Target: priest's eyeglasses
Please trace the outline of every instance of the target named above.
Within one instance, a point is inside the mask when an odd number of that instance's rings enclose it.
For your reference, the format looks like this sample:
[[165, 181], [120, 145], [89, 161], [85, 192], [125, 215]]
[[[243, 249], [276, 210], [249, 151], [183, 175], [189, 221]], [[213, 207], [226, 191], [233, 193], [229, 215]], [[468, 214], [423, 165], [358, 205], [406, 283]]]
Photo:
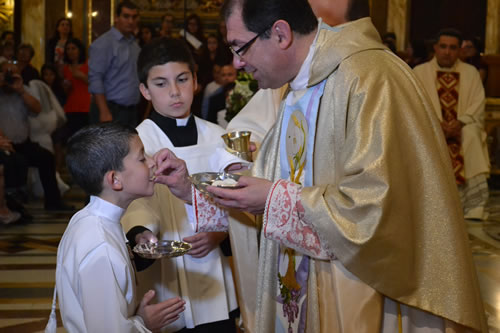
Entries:
[[229, 46], [230, 49], [234, 56], [238, 58], [238, 60], [241, 60], [243, 55], [253, 44], [257, 39], [258, 38], [268, 31], [270, 29], [265, 29], [250, 40], [242, 46], [236, 50], [232, 47], [234, 46]]

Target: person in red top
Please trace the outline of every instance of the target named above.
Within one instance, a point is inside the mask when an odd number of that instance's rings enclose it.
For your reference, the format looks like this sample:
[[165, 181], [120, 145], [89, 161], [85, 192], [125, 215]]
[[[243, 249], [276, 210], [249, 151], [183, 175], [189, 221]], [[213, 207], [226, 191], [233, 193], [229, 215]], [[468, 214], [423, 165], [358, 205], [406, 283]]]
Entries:
[[66, 42], [64, 57], [65, 63], [63, 73], [67, 90], [67, 100], [64, 108], [67, 118], [67, 126], [69, 130], [69, 136], [89, 123], [88, 114], [90, 107], [91, 96], [88, 90], [88, 65], [86, 59], [86, 55], [85, 48], [79, 39], [73, 38]]

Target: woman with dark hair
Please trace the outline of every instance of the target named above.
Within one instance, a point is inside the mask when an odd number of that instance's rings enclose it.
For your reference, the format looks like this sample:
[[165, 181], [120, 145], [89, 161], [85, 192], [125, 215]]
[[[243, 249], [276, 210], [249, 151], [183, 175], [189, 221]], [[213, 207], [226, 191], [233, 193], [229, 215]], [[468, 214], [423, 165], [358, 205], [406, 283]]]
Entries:
[[150, 26], [146, 25], [141, 25], [137, 38], [139, 42], [139, 45], [142, 49], [142, 47], [150, 42], [153, 38], [153, 30]]
[[201, 18], [197, 15], [196, 14], [192, 14], [187, 17], [186, 22], [186, 30], [200, 41], [200, 42], [205, 43], [206, 39], [204, 34], [204, 30], [203, 25]]
[[70, 135], [74, 133], [79, 129], [88, 124], [88, 115], [91, 99], [88, 90], [88, 65], [86, 59], [86, 51], [84, 45], [79, 39], [71, 38], [66, 43], [64, 55], [65, 64], [63, 69], [63, 73], [67, 89], [68, 98], [64, 108], [67, 118], [67, 124]]
[[67, 18], [63, 17], [58, 20], [56, 24], [56, 28], [53, 36], [47, 41], [46, 52], [46, 57], [45, 59], [46, 63], [64, 64], [64, 50], [66, 42], [68, 39], [72, 38], [72, 26], [71, 21]]
[[49, 86], [59, 102], [61, 106], [64, 106], [66, 102], [66, 94], [63, 87], [63, 80], [61, 76], [60, 76], [56, 67], [54, 64], [44, 64], [41, 69], [41, 80], [45, 82]]
[[[200, 55], [202, 45], [206, 45], [206, 39], [202, 22], [200, 17], [195, 14], [190, 14], [186, 19], [185, 24], [185, 28], [188, 34], [186, 39], [191, 50], [194, 56], [197, 63]], [[192, 40], [193, 36], [199, 43]]]
[[160, 37], [174, 38], [178, 38], [179, 36], [174, 32], [175, 26], [175, 19], [173, 15], [169, 13], [167, 13], [162, 16], [160, 28], [158, 32]]
[[213, 73], [213, 67], [215, 63], [224, 64], [230, 62], [232, 59], [232, 55], [229, 49], [225, 45], [221, 45], [217, 38], [215, 34], [210, 34], [207, 38], [206, 44], [202, 45], [200, 52], [198, 74], [198, 80], [200, 84], [204, 87], [210, 82], [214, 80]]

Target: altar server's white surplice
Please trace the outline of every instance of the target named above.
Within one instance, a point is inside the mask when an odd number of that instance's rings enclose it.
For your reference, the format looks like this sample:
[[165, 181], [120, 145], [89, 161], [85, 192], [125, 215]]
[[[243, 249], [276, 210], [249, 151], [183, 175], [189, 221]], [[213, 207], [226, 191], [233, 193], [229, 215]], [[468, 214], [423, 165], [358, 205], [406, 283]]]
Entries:
[[[228, 260], [222, 253], [220, 248], [216, 248], [203, 258], [194, 258], [188, 255], [176, 258], [159, 260], [138, 276], [140, 290], [152, 288], [156, 289], [158, 302], [180, 295], [186, 302], [181, 318], [166, 327], [165, 331], [174, 332], [184, 327], [191, 328], [202, 324], [229, 319], [228, 313], [237, 308], [234, 283]], [[181, 147], [175, 147], [165, 133], [153, 121], [148, 119], [142, 122], [137, 128], [147, 154], [152, 155], [163, 148], [168, 148], [186, 162], [190, 174], [201, 172], [221, 172], [228, 164], [246, 162], [226, 151], [221, 137], [225, 132], [221, 127], [196, 117], [195, 118], [198, 135], [197, 145]], [[187, 206], [180, 200], [172, 195], [166, 186], [156, 184], [154, 195], [150, 198], [142, 198], [134, 201], [129, 207], [122, 220], [125, 230], [139, 224], [143, 225], [164, 240], [181, 240], [196, 233], [191, 205]]]
[[124, 233], [119, 220], [124, 213], [123, 209], [97, 197], [92, 196], [89, 204], [73, 216], [62, 238], [58, 249], [56, 275], [56, 285], [62, 319], [65, 328], [70, 332], [108, 333], [113, 332], [150, 332], [145, 326], [141, 317], [134, 315], [137, 307], [135, 290], [136, 284], [134, 268], [131, 262]]

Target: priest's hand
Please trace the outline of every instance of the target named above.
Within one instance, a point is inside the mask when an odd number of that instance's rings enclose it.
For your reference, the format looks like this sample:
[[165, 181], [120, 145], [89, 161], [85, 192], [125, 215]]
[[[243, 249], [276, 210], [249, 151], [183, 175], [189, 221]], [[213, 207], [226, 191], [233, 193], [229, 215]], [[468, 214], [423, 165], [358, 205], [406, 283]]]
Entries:
[[253, 177], [241, 176], [238, 181], [238, 185], [243, 187], [238, 189], [227, 189], [211, 186], [207, 186], [207, 191], [215, 195], [214, 201], [218, 204], [225, 207], [232, 208], [249, 212], [253, 214], [263, 214], [265, 209], [266, 200], [273, 183], [265, 179]]
[[463, 125], [464, 124], [456, 119], [452, 119], [454, 120], [447, 122], [442, 121], [441, 125], [446, 138], [457, 138], [461, 137], [461, 132]]
[[193, 245], [188, 254], [195, 258], [203, 258], [214, 249], [218, 247], [221, 242], [229, 235], [225, 232], [201, 232], [191, 236], [183, 238], [183, 242], [184, 241]]
[[177, 197], [189, 203], [192, 201], [191, 187], [191, 183], [185, 162], [181, 159], [177, 158], [173, 152], [166, 148], [164, 148], [156, 153], [153, 157], [156, 164], [157, 168], [154, 174], [156, 183], [160, 183], [168, 186], [171, 192]]
[[179, 314], [184, 311], [184, 306], [185, 302], [179, 297], [172, 298], [156, 304], [150, 304], [155, 295], [155, 291], [149, 290], [144, 296], [138, 308], [137, 313], [143, 320], [147, 328], [152, 331], [156, 331], [180, 318]]

